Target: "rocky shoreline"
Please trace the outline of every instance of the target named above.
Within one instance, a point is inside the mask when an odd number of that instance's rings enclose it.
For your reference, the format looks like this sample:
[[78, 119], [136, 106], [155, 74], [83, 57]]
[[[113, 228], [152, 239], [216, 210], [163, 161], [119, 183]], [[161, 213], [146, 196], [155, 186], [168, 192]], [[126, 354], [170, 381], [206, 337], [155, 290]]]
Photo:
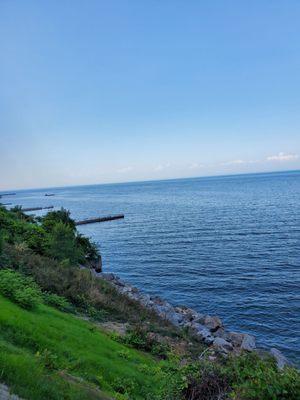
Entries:
[[[203, 342], [225, 356], [230, 353], [238, 355], [243, 351], [253, 352], [251, 351], [261, 352], [256, 345], [255, 337], [249, 334], [229, 331], [225, 328], [221, 320], [218, 316], [211, 316], [206, 314], [202, 314], [190, 308], [183, 306], [174, 306], [157, 296], [152, 296], [143, 293], [135, 287], [120, 279], [117, 275], [110, 273], [97, 272], [94, 270], [93, 272], [95, 276], [110, 282], [118, 292], [139, 303], [149, 310], [153, 311], [159, 316], [179, 328], [187, 328]], [[278, 349], [272, 348], [269, 353], [275, 358], [279, 369], [281, 369], [286, 365], [290, 363], [286, 358]]]

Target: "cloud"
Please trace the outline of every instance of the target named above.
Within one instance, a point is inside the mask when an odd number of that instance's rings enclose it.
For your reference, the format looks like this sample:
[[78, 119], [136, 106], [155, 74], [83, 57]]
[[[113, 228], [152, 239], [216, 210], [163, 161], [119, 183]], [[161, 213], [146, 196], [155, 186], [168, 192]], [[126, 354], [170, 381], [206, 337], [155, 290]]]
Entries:
[[161, 164], [157, 165], [154, 169], [154, 171], [161, 171], [166, 169], [170, 167], [172, 165], [169, 163], [165, 163], [167, 164]]
[[189, 169], [196, 169], [201, 168], [204, 166], [201, 164], [197, 163], [193, 163], [189, 165]]
[[294, 154], [290, 153], [288, 154], [281, 152], [276, 155], [271, 156], [267, 157], [267, 161], [280, 161], [278, 162], [287, 161], [291, 161], [295, 160], [299, 158], [299, 156], [298, 154]]
[[233, 160], [221, 163], [220, 165], [222, 166], [239, 165], [247, 165], [259, 163], [262, 161], [258, 160], [249, 160], [235, 159], [237, 160]]
[[236, 159], [238, 160], [234, 160], [222, 163], [221, 165], [239, 165], [244, 164], [247, 162], [241, 159]]
[[117, 173], [121, 173], [121, 174], [129, 172], [133, 170], [133, 167], [129, 166], [122, 168], [117, 170]]

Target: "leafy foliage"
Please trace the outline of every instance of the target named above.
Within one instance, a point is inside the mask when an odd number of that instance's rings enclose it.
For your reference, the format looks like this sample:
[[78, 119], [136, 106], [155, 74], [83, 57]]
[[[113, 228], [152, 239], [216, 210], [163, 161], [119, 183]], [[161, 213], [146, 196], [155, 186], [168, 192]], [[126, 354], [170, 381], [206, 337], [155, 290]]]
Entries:
[[67, 299], [54, 293], [46, 292], [44, 293], [43, 294], [43, 299], [45, 304], [49, 305], [58, 309], [62, 311], [68, 312], [72, 312], [73, 311], [73, 307], [72, 306], [68, 301]]
[[56, 211], [51, 211], [43, 217], [37, 218], [30, 217], [25, 214], [17, 207], [9, 211], [0, 206], [0, 220], [1, 236], [4, 241], [11, 244], [19, 244], [24, 243], [36, 254], [44, 255], [57, 260], [74, 265], [96, 262], [100, 256], [96, 245], [87, 238], [77, 233], [75, 223], [67, 210], [63, 209]]
[[278, 370], [273, 359], [262, 359], [256, 354], [243, 354], [242, 356], [229, 359], [225, 370], [227, 375], [230, 379], [233, 390], [231, 397], [234, 399], [244, 399], [255, 400], [257, 399], [272, 400], [276, 399], [281, 400], [296, 400], [300, 398], [300, 373], [296, 369], [287, 367], [282, 371]]
[[0, 293], [9, 298], [15, 302], [22, 307], [28, 309], [32, 309], [37, 307], [41, 300], [41, 293], [37, 285], [31, 278], [25, 277], [18, 273], [14, 271], [6, 269], [8, 270], [0, 270]]
[[47, 255], [59, 261], [68, 260], [71, 264], [75, 264], [79, 261], [83, 259], [83, 252], [81, 248], [77, 246], [76, 239], [73, 231], [71, 227], [67, 225], [62, 222], [56, 222], [52, 227], [51, 234], [47, 236], [46, 247], [46, 255]]
[[74, 220], [70, 217], [70, 213], [67, 209], [62, 208], [61, 209], [57, 211], [53, 211], [49, 212], [43, 217], [41, 219], [42, 226], [46, 231], [51, 232], [56, 224], [58, 223], [62, 223], [67, 226], [74, 232], [75, 232], [76, 228]]
[[168, 345], [164, 343], [159, 342], [152, 334], [151, 336], [144, 327], [140, 325], [136, 325], [136, 326], [129, 330], [123, 338], [122, 336], [119, 340], [136, 348], [139, 349], [150, 352], [154, 355], [158, 356], [164, 359], [166, 359], [170, 349]]

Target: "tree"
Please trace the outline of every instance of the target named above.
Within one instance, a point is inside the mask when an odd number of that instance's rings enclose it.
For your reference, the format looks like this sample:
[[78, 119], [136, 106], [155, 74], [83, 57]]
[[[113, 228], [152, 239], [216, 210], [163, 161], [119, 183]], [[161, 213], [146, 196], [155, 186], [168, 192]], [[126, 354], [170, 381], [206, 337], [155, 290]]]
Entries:
[[54, 226], [55, 225], [60, 222], [61, 222], [71, 228], [71, 229], [74, 233], [76, 229], [75, 222], [70, 216], [70, 212], [67, 210], [63, 208], [59, 209], [61, 210], [48, 212], [45, 216], [41, 218], [41, 222], [44, 229], [48, 231], [48, 232], [52, 230]]
[[47, 255], [56, 259], [59, 261], [67, 260], [71, 263], [77, 264], [84, 259], [84, 254], [81, 248], [77, 246], [76, 239], [74, 232], [71, 226], [67, 225], [62, 222], [56, 222], [52, 227], [51, 231], [48, 236], [46, 247], [46, 251]]

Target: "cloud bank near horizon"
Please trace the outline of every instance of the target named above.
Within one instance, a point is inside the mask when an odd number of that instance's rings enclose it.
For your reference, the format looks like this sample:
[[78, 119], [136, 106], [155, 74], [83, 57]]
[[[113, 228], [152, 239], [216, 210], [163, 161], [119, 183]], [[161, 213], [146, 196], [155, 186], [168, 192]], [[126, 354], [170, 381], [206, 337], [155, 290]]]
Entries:
[[213, 163], [196, 161], [189, 163], [180, 163], [162, 162], [156, 165], [150, 164], [146, 166], [132, 163], [131, 165], [120, 165], [115, 169], [113, 164], [110, 168], [100, 165], [93, 165], [93, 168], [83, 167], [84, 163], [79, 164], [74, 168], [67, 168], [62, 171], [58, 171], [55, 167], [52, 171], [38, 170], [32, 170], [30, 175], [22, 174], [19, 178], [15, 175], [7, 173], [5, 179], [1, 179], [0, 186], [0, 190], [63, 186], [73, 185], [92, 184], [111, 183], [163, 179], [170, 179], [231, 174], [263, 172], [271, 172], [283, 170], [295, 170], [300, 169], [300, 159], [299, 154], [290, 152], [279, 152], [272, 155], [266, 156], [260, 159], [244, 159], [240, 158]]

